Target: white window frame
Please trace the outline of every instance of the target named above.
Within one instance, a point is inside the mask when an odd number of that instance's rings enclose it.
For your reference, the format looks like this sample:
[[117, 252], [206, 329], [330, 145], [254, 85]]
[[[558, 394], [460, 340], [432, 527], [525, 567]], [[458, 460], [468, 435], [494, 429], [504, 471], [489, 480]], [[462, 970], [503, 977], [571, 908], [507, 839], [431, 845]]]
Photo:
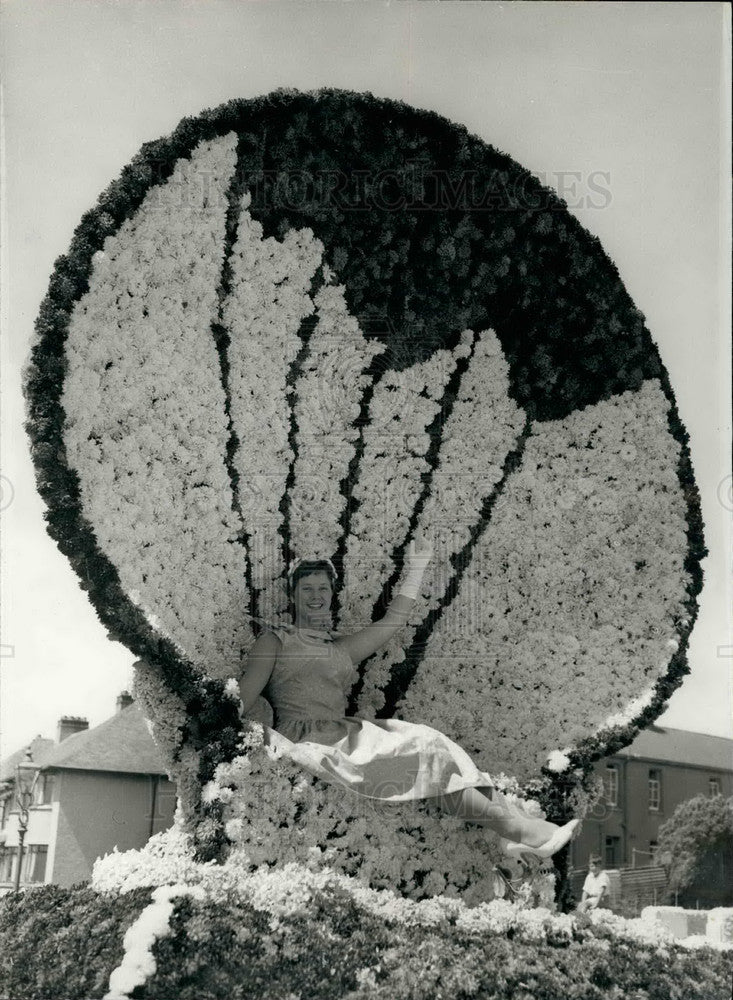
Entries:
[[617, 765], [611, 764], [606, 766], [606, 782], [604, 782], [604, 792], [606, 804], [613, 808], [618, 807], [619, 779], [619, 769]]
[[12, 847], [3, 847], [2, 851], [0, 873], [0, 884], [6, 884], [15, 882], [15, 871], [18, 860], [18, 848], [14, 846]]
[[616, 855], [621, 853], [621, 838], [617, 836], [607, 835], [604, 842], [603, 863], [605, 868], [614, 868], [620, 863], [620, 859]]
[[709, 797], [713, 798], [717, 797], [721, 795], [720, 784], [720, 779], [714, 776], [710, 776], [708, 781], [709, 789]]
[[662, 790], [661, 771], [657, 769], [650, 769], [649, 773], [648, 782], [649, 811], [654, 812], [659, 812], [661, 808], [661, 794]]
[[[23, 866], [21, 873], [21, 881], [26, 884], [33, 885], [43, 884], [45, 881], [48, 859], [48, 845], [29, 845], [24, 853]], [[38, 877], [34, 879], [34, 873], [37, 866], [39, 856], [43, 856], [42, 872], [38, 873]]]
[[34, 790], [34, 797], [33, 806], [46, 806], [52, 803], [54, 783], [55, 780], [53, 775], [46, 772], [41, 772]]

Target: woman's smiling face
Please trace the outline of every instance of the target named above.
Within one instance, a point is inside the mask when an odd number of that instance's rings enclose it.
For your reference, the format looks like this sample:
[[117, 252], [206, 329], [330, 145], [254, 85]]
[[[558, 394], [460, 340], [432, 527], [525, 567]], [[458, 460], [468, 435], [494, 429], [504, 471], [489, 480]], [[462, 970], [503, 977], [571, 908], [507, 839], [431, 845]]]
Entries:
[[328, 573], [324, 571], [316, 571], [302, 576], [298, 581], [294, 591], [293, 598], [295, 613], [295, 624], [303, 626], [309, 626], [327, 624], [330, 620], [331, 601], [333, 592]]

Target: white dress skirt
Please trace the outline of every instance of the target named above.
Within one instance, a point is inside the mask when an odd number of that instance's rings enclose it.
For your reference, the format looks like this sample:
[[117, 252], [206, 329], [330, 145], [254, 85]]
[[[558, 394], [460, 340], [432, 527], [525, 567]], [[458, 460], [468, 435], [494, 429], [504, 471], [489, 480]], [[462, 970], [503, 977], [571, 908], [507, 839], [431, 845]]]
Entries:
[[274, 710], [273, 728], [265, 727], [267, 743], [322, 780], [344, 786], [363, 797], [395, 802], [434, 797], [470, 788], [482, 789], [490, 797], [494, 784], [490, 775], [478, 769], [472, 759], [461, 747], [433, 727], [394, 719], [369, 720], [345, 715], [347, 697], [359, 674], [345, 649], [333, 641], [332, 635], [286, 626], [267, 626], [282, 642], [264, 694]]

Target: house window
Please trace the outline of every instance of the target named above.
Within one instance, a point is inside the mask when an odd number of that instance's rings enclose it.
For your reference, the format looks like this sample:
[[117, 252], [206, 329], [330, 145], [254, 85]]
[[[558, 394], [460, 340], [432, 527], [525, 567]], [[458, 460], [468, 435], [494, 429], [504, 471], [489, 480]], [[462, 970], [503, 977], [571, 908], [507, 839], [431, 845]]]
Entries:
[[608, 836], [605, 839], [605, 868], [614, 868], [618, 866], [621, 860], [620, 855], [620, 837]]
[[46, 773], [41, 773], [36, 784], [34, 796], [34, 805], [46, 805], [51, 804], [53, 795], [53, 785], [54, 779], [52, 774]]
[[716, 777], [709, 777], [709, 798], [715, 798], [721, 794], [720, 789], [720, 780]]
[[[30, 845], [24, 849], [21, 873], [21, 883], [45, 883], [48, 852], [48, 845]], [[18, 847], [2, 847], [0, 851], [0, 883], [11, 883], [15, 881]]]
[[615, 765], [607, 765], [605, 779], [605, 797], [607, 805], [615, 808], [618, 804], [618, 767]]
[[30, 845], [24, 853], [23, 865], [21, 878], [23, 882], [34, 883], [45, 882], [46, 866], [48, 850], [47, 845]]
[[658, 848], [658, 841], [649, 841], [649, 852], [651, 859], [651, 865], [658, 865], [658, 860], [657, 856]]
[[5, 847], [0, 849], [0, 883], [14, 882], [15, 872], [15, 860], [17, 856], [17, 848], [13, 847], [9, 848]]
[[649, 803], [649, 811], [659, 811], [661, 807], [661, 771], [653, 769], [649, 771], [648, 787]]

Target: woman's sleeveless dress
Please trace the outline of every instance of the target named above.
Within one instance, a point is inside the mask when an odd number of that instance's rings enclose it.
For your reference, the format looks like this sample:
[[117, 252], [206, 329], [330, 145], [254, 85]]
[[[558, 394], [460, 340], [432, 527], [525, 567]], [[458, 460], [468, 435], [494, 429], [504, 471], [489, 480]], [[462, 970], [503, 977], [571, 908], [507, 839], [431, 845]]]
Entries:
[[282, 643], [271, 676], [263, 693], [272, 706], [274, 714], [273, 729], [265, 726], [267, 743], [322, 780], [342, 785], [365, 797], [395, 802], [432, 797], [472, 787], [488, 790], [494, 787], [490, 775], [479, 770], [466, 752], [442, 733], [428, 726], [395, 719], [372, 720], [345, 716], [348, 695], [359, 674], [345, 649], [334, 642], [332, 634], [269, 625]]

